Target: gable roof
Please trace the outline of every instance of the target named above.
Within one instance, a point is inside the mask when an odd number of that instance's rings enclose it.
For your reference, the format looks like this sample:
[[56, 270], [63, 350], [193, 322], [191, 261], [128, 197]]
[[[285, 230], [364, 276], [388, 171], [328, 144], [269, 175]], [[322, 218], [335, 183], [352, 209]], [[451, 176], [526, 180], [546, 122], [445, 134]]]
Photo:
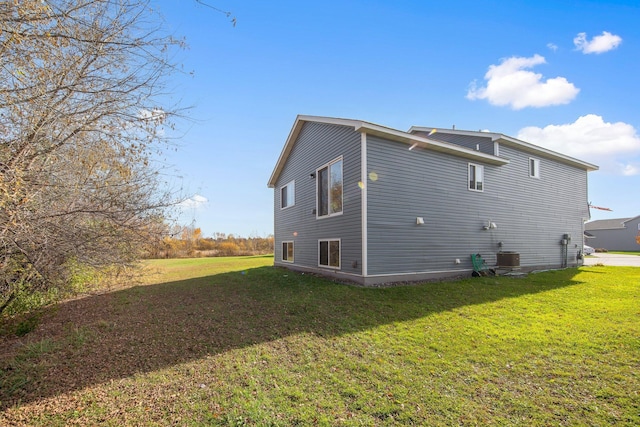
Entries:
[[635, 219], [640, 218], [640, 216], [635, 217], [611, 219], [603, 220], [597, 220], [585, 223], [585, 230], [594, 230], [617, 229], [622, 229], [626, 228], [626, 223], [630, 221]]
[[[268, 183], [268, 188], [273, 188], [300, 133], [304, 124], [310, 122], [339, 125], [353, 127], [354, 131], [412, 145], [425, 149], [441, 152], [493, 165], [505, 165], [509, 163], [508, 159], [484, 153], [454, 144], [427, 137], [416, 135], [415, 132], [424, 131], [430, 131], [434, 128], [413, 127], [407, 132], [402, 131], [360, 120], [316, 116], [298, 115], [291, 130]], [[490, 137], [495, 141], [516, 146], [521, 150], [540, 154], [588, 171], [597, 170], [597, 166], [582, 161], [500, 134], [483, 132], [461, 131], [441, 129], [442, 134], [454, 132], [464, 135]]]
[[434, 135], [440, 133], [467, 136], [474, 136], [478, 137], [491, 138], [493, 142], [497, 142], [502, 145], [514, 147], [522, 151], [541, 156], [551, 158], [560, 162], [566, 164], [590, 171], [594, 171], [599, 169], [599, 167], [590, 163], [529, 143], [500, 133], [477, 131], [458, 130], [452, 129], [413, 126], [409, 129], [408, 133], [423, 132], [431, 132], [435, 130]]

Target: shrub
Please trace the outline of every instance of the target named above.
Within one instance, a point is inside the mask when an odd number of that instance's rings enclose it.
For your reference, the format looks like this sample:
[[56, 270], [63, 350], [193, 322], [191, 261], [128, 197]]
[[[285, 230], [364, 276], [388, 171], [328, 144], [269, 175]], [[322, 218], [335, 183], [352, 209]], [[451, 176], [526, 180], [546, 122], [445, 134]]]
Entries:
[[232, 242], [222, 242], [217, 247], [220, 255], [225, 256], [232, 256], [237, 255], [240, 249], [238, 245], [236, 243]]

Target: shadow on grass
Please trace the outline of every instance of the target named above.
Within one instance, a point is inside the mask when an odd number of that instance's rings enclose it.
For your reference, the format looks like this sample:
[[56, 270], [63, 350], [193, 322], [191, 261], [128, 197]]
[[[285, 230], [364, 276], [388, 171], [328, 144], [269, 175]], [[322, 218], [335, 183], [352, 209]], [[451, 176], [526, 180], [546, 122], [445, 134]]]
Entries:
[[[379, 289], [362, 288], [342, 285], [320, 278], [271, 267], [261, 267], [239, 272], [227, 273], [187, 280], [131, 288], [115, 292], [71, 301], [61, 304], [44, 318], [38, 330], [26, 337], [4, 342], [3, 346], [23, 346], [17, 352], [4, 348], [0, 353], [14, 353], [0, 360], [4, 384], [13, 384], [10, 391], [6, 386], [0, 393], [0, 408], [5, 409], [19, 402], [25, 403], [74, 391], [98, 384], [156, 370], [303, 332], [324, 336], [334, 336], [364, 330], [388, 323], [415, 319], [464, 306], [485, 303], [577, 284], [574, 277], [578, 270], [572, 269], [532, 275], [526, 278], [477, 278], [468, 280]], [[34, 350], [23, 343], [30, 343], [39, 347]], [[32, 356], [24, 355], [26, 348], [33, 352]], [[26, 373], [29, 363], [35, 368]]]

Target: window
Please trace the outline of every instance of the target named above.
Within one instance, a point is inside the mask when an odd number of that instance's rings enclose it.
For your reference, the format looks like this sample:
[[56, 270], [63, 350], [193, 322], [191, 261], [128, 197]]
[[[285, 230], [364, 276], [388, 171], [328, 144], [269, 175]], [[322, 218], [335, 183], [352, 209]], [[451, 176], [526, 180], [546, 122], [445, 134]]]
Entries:
[[539, 159], [529, 158], [529, 176], [535, 178], [539, 178], [540, 176], [540, 163]]
[[340, 268], [340, 239], [333, 240], [319, 240], [319, 265], [322, 266], [329, 267]]
[[290, 241], [283, 241], [282, 244], [282, 261], [289, 262], [294, 262], [294, 242]]
[[343, 186], [342, 163], [342, 158], [340, 158], [317, 170], [317, 217], [321, 217], [341, 214], [343, 210]]
[[469, 163], [468, 168], [469, 189], [475, 191], [483, 191], [484, 187], [483, 188], [484, 174], [484, 167], [480, 165], [477, 165]]
[[282, 209], [295, 205], [295, 182], [293, 181], [286, 185], [281, 188], [281, 209]]

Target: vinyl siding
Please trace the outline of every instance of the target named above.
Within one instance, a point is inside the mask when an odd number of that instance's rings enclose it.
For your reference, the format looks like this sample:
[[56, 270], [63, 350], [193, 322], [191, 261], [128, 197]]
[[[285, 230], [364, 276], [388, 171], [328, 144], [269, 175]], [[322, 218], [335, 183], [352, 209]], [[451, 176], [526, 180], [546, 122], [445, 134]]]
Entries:
[[640, 246], [636, 241], [636, 237], [640, 232], [639, 224], [640, 218], [636, 217], [624, 223], [625, 228], [611, 229], [601, 229], [589, 230], [589, 233], [595, 237], [588, 239], [585, 243], [595, 248], [603, 248], [608, 250], [621, 251], [640, 251]]
[[443, 133], [438, 131], [429, 137], [429, 132], [418, 131], [413, 134], [438, 141], [446, 142], [461, 146], [473, 150], [477, 150], [483, 153], [494, 155], [494, 143], [491, 137], [483, 137]]
[[[282, 241], [294, 241], [294, 266], [330, 271], [334, 269], [318, 268], [318, 239], [341, 239], [341, 267], [340, 272], [350, 274], [361, 274], [362, 257], [361, 242], [361, 191], [358, 185], [360, 178], [360, 133], [354, 131], [353, 127], [328, 124], [307, 122], [303, 126], [274, 187], [275, 237], [275, 264], [291, 267], [292, 263], [282, 263]], [[317, 179], [309, 176], [321, 167], [341, 156], [343, 160], [343, 214], [316, 219], [316, 191]], [[295, 179], [295, 205], [284, 210], [280, 210], [280, 188]]]
[[[468, 161], [451, 155], [420, 149], [409, 151], [407, 145], [369, 136], [367, 140], [367, 157], [368, 173], [375, 172], [378, 180], [368, 182], [368, 274], [374, 275], [453, 270], [472, 268], [470, 254], [479, 253], [491, 264], [495, 264], [498, 250], [519, 252], [521, 266], [558, 266], [562, 264], [560, 239], [565, 232], [573, 236], [568, 252], [568, 265], [577, 265], [576, 256], [582, 245], [583, 219], [588, 217], [587, 198], [587, 172], [541, 157], [539, 179], [529, 177], [528, 162], [530, 155], [508, 147], [501, 147], [501, 156], [511, 160], [508, 165], [500, 166], [484, 165], [484, 192], [468, 191]], [[497, 229], [482, 230], [489, 220], [497, 224]], [[424, 217], [424, 225], [416, 225], [416, 217]], [[487, 138], [478, 138], [480, 144]], [[476, 145], [469, 139], [466, 144]]]

